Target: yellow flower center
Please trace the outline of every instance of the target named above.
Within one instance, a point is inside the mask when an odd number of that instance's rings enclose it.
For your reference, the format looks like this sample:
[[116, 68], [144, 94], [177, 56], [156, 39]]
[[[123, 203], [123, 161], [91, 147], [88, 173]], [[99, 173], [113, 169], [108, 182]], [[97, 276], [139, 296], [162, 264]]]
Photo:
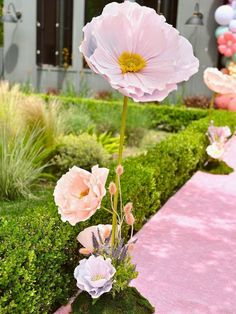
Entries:
[[85, 189], [87, 190], [82, 191], [79, 195], [79, 199], [81, 199], [89, 194], [89, 188]]
[[123, 52], [119, 57], [118, 59], [119, 65], [121, 69], [123, 74], [130, 72], [138, 72], [143, 69], [146, 65], [146, 61], [145, 60], [141, 55], [134, 53], [127, 52]]
[[96, 281], [104, 279], [104, 278], [105, 277], [100, 274], [95, 274], [97, 275], [93, 276], [91, 280], [94, 281]]

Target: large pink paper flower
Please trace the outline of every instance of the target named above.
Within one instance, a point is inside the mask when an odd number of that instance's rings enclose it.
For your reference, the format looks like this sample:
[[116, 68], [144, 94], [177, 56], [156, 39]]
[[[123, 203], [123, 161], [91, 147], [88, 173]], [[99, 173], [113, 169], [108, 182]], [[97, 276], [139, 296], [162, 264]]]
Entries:
[[229, 75], [225, 74], [224, 74], [216, 68], [207, 68], [204, 72], [204, 81], [206, 85], [207, 85], [209, 89], [217, 93], [224, 94], [234, 94], [235, 96], [236, 90], [236, 79]]
[[101, 202], [106, 193], [105, 185], [109, 171], [108, 169], [104, 168], [99, 168], [98, 166], [94, 166], [91, 173], [75, 166], [59, 179], [55, 188], [54, 195], [55, 202], [58, 207], [58, 210], [61, 215], [62, 221], [68, 221], [72, 226], [81, 221], [84, 221], [91, 217], [95, 213], [98, 208], [100, 208]]
[[218, 48], [219, 52], [227, 57], [231, 57], [236, 51], [236, 35], [230, 32], [225, 32], [223, 35], [219, 36], [218, 41]]
[[120, 4], [115, 2], [108, 4], [104, 9], [101, 16], [94, 18], [84, 28], [84, 39], [79, 49], [83, 53], [86, 60], [91, 69], [95, 72], [102, 75], [111, 85], [115, 89], [137, 101], [161, 101], [172, 91], [177, 89], [177, 83], [188, 80], [198, 70], [199, 62], [193, 55], [192, 46], [184, 37], [180, 36], [178, 31], [165, 22], [165, 18], [159, 15], [152, 9], [147, 7], [143, 7], [136, 3], [126, 1]]

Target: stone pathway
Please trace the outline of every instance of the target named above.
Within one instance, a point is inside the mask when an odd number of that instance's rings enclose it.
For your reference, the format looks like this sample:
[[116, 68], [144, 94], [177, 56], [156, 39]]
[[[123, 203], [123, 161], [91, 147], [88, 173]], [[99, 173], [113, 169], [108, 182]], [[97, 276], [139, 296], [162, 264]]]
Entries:
[[137, 235], [138, 240], [133, 253], [133, 260], [137, 265], [139, 276], [133, 283], [143, 295], [147, 297], [156, 308], [156, 313], [161, 314], [236, 314], [236, 136], [228, 142], [228, 149], [224, 159], [230, 166], [234, 168], [235, 172], [227, 176], [214, 175], [198, 172], [184, 185], [142, 229]]

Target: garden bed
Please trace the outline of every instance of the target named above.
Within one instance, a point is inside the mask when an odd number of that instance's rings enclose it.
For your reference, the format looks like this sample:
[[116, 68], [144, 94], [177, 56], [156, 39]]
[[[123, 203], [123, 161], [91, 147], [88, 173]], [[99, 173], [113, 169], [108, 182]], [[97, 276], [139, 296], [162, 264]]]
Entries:
[[[73, 270], [79, 261], [78, 248], [75, 238], [76, 234], [87, 226], [86, 222], [74, 227], [61, 222], [52, 198], [52, 187], [42, 185], [37, 194], [38, 199], [25, 200], [10, 202], [0, 202], [0, 236], [1, 242], [0, 251], [1, 261], [0, 290], [0, 313], [22, 312], [29, 313], [51, 313], [71, 296], [75, 287], [75, 281], [73, 277]], [[147, 129], [162, 129], [180, 132], [169, 136], [150, 149], [147, 153], [134, 157], [129, 157], [124, 161], [123, 192], [124, 202], [133, 201], [136, 220], [136, 232], [148, 220], [173, 193], [178, 190], [205, 161], [207, 157], [205, 151], [207, 144], [207, 139], [205, 135], [209, 122], [206, 111], [167, 107], [159, 107], [155, 105], [143, 106], [130, 103], [129, 112], [128, 130], [141, 126]], [[73, 107], [88, 113], [98, 127], [110, 123], [109, 130], [115, 133], [119, 127], [121, 105], [117, 103], [104, 102], [91, 100], [62, 99], [65, 107]], [[236, 114], [221, 111], [212, 113], [216, 125], [229, 125], [233, 131], [236, 125]], [[92, 224], [107, 223], [109, 214], [103, 211], [98, 211], [92, 218]], [[111, 171], [109, 179], [113, 179], [115, 171]], [[109, 202], [105, 198], [104, 203]]]

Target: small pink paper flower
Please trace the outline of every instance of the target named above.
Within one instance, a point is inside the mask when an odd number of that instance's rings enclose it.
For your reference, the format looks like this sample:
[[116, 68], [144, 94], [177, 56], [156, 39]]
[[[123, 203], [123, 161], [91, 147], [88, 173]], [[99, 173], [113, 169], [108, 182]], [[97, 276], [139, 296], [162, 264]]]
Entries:
[[208, 129], [208, 136], [211, 143], [225, 144], [229, 136], [230, 137], [231, 135], [231, 131], [229, 127], [227, 126], [221, 127], [217, 127], [215, 126], [213, 121], [211, 121], [211, 123]]
[[194, 57], [191, 44], [183, 37], [179, 35], [179, 32], [170, 25], [166, 23], [163, 16], [156, 14], [155, 10], [145, 7], [133, 2], [127, 1], [119, 4], [115, 2], [106, 5], [101, 15], [95, 18], [83, 28], [84, 34], [84, 39], [79, 49], [83, 54], [88, 64], [93, 71], [103, 76], [111, 85], [115, 89], [122, 93], [123, 95], [131, 97], [134, 101], [161, 101], [172, 91], [177, 89], [177, 83], [188, 80], [194, 74], [198, 71], [199, 64], [198, 59]]
[[218, 48], [219, 52], [227, 57], [231, 57], [236, 51], [236, 35], [230, 32], [225, 32], [225, 33], [219, 36], [218, 41]]
[[208, 88], [213, 91], [217, 93], [224, 94], [235, 94], [236, 92], [236, 79], [229, 75], [225, 74], [224, 74], [216, 68], [207, 68], [204, 72], [204, 81]]
[[102, 224], [95, 226], [91, 226], [85, 229], [81, 232], [79, 234], [77, 237], [77, 239], [81, 245], [91, 253], [94, 250], [92, 238], [93, 233], [99, 243], [100, 239], [99, 238], [99, 234], [103, 241], [110, 235], [112, 229], [112, 225], [103, 225]]
[[207, 147], [206, 152], [207, 150], [207, 153], [211, 158], [216, 159], [221, 159], [223, 157], [224, 151], [224, 147], [218, 143], [215, 142], [213, 143]]
[[59, 214], [61, 214], [62, 221], [67, 221], [73, 226], [80, 221], [84, 221], [88, 219], [100, 208], [101, 202], [106, 193], [105, 185], [109, 171], [108, 169], [104, 168], [99, 168], [98, 166], [94, 166], [91, 173], [75, 166], [66, 173], [58, 181], [54, 191], [54, 196], [55, 202], [58, 207]]

